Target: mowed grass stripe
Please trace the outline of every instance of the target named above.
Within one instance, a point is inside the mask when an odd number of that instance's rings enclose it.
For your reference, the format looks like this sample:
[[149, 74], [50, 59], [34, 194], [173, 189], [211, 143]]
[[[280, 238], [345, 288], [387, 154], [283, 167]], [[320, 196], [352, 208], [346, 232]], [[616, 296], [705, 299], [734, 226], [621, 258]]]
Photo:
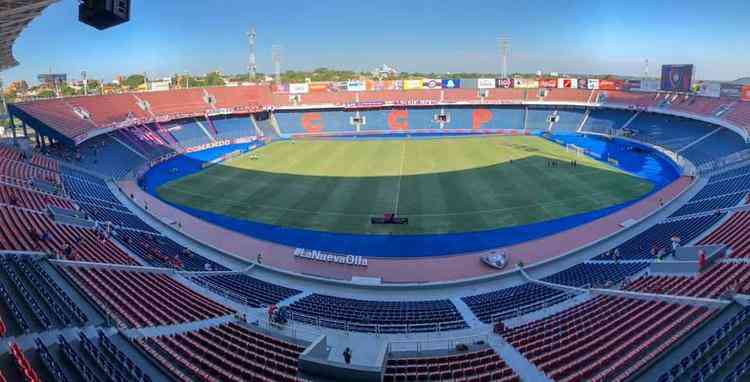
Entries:
[[[335, 232], [408, 234], [464, 232], [527, 224], [593, 210], [640, 197], [651, 190], [651, 184], [588, 158], [577, 158], [560, 146], [537, 137], [479, 137], [430, 140], [305, 141], [273, 143], [257, 151], [261, 159], [253, 160], [245, 156], [162, 186], [158, 191], [165, 200], [199, 209], [270, 224]], [[398, 205], [399, 213], [410, 218], [410, 224], [403, 226], [371, 226], [369, 216], [393, 211], [399, 187]], [[551, 159], [562, 161], [561, 167], [549, 168], [546, 162]], [[578, 160], [579, 168], [570, 168], [567, 163], [574, 158]]]

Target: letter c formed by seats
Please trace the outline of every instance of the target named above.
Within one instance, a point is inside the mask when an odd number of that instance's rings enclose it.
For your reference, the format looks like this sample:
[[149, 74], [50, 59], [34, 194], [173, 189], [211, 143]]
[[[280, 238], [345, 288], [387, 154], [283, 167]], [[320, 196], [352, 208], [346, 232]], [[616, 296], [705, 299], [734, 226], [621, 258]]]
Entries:
[[323, 130], [323, 125], [322, 116], [318, 113], [306, 113], [302, 115], [301, 122], [303, 128], [306, 132], [311, 133], [317, 133]]
[[408, 119], [408, 110], [392, 110], [388, 115], [388, 125], [391, 130], [409, 130]]
[[474, 109], [472, 113], [472, 129], [480, 129], [485, 124], [491, 121], [493, 116], [491, 111], [487, 109]]

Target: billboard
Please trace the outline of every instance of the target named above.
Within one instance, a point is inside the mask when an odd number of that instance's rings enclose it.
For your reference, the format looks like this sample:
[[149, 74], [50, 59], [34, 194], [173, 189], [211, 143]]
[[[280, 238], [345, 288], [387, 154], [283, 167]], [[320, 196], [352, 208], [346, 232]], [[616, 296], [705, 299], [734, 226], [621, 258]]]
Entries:
[[689, 92], [691, 88], [693, 72], [693, 64], [688, 65], [662, 65], [661, 84], [661, 90], [668, 91], [685, 92]]
[[289, 86], [289, 93], [292, 94], [304, 94], [309, 92], [309, 84], [307, 83], [290, 83]]
[[605, 80], [601, 79], [603, 80], [599, 80], [599, 89], [604, 90], [622, 90], [624, 86], [624, 81], [622, 80]]
[[740, 100], [743, 101], [750, 101], [750, 85], [744, 85], [741, 90]]
[[697, 93], [702, 96], [710, 97], [715, 98], [719, 98], [721, 95], [721, 84], [716, 82], [703, 82], [698, 84], [698, 88]]
[[538, 88], [539, 86], [539, 81], [535, 79], [514, 78], [516, 79], [513, 79], [513, 87], [516, 88]]
[[557, 88], [567, 88], [574, 89], [578, 88], [578, 80], [574, 78], [558, 78], [557, 83]]
[[423, 80], [419, 79], [417, 80], [404, 80], [403, 83], [403, 89], [406, 90], [422, 89], [423, 87]]
[[557, 79], [551, 78], [553, 79], [540, 79], [539, 82], [539, 87], [548, 88], [556, 88], [557, 86]]
[[461, 88], [461, 80], [459, 79], [443, 79], [442, 82], [442, 88], [447, 89]]
[[276, 87], [276, 92], [283, 93], [288, 93], [289, 91], [289, 85], [287, 84], [277, 84]]
[[326, 91], [329, 89], [330, 83], [324, 82], [318, 82], [314, 83], [310, 83], [309, 86], [309, 91], [312, 92], [317, 92]]
[[365, 91], [366, 89], [366, 84], [364, 81], [358, 80], [349, 80], [347, 83], [347, 90], [350, 91]]
[[740, 98], [741, 96], [743, 85], [737, 84], [731, 84], [728, 83], [720, 85], [720, 93], [721, 97], [731, 98], [736, 99]]
[[587, 82], [587, 88], [590, 89], [594, 90], [599, 89], [599, 79], [588, 79]]
[[478, 79], [477, 80], [477, 87], [480, 89], [486, 89], [495, 88], [496, 86], [496, 80], [493, 78], [480, 78]]
[[67, 82], [67, 74], [53, 74], [38, 74], [37, 78], [39, 82], [50, 85], [59, 84]]
[[513, 86], [513, 80], [509, 78], [500, 78], [496, 79], [496, 87], [499, 88], [512, 88]]
[[422, 83], [423, 88], [430, 89], [441, 89], [442, 87], [442, 80], [438, 79], [424, 79], [423, 78]]
[[641, 80], [635, 79], [628, 79], [630, 80], [625, 80], [624, 85], [624, 89], [627, 90], [640, 89], [641, 87]]

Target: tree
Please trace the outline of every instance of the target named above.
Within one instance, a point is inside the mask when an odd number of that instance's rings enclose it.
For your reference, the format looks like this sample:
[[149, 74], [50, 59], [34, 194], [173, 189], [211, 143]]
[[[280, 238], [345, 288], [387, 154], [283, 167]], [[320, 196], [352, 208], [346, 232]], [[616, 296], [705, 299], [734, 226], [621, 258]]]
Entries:
[[144, 81], [145, 77], [143, 75], [139, 74], [135, 74], [127, 77], [122, 85], [126, 86], [130, 89], [135, 89], [137, 88], [144, 83]]
[[45, 89], [40, 91], [36, 94], [38, 96], [36, 97], [46, 98], [50, 98], [55, 97], [55, 92], [49, 89]]

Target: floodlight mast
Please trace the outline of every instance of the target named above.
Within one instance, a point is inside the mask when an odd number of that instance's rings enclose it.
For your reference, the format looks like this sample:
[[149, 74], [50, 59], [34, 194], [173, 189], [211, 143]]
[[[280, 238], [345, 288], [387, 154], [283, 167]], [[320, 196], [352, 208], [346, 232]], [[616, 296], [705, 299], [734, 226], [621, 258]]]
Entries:
[[510, 38], [506, 36], [498, 36], [498, 41], [501, 58], [502, 72], [502, 78], [508, 78], [508, 60], [510, 48]]
[[249, 81], [252, 82], [254, 81], [257, 75], [256, 50], [256, 31], [255, 26], [252, 26], [250, 31], [247, 33], [249, 48], [249, 62], [248, 60]]

